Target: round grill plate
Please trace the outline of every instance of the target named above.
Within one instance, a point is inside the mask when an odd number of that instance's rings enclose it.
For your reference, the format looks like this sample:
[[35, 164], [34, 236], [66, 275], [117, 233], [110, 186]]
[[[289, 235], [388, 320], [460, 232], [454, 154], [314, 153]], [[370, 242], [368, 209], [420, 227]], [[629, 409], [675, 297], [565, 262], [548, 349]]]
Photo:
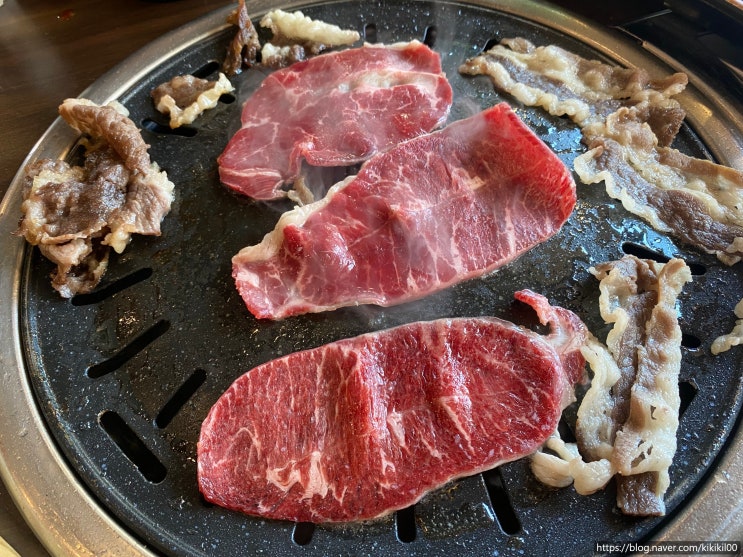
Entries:
[[[159, 238], [135, 238], [123, 255], [114, 257], [98, 291], [69, 301], [61, 299], [49, 286], [50, 263], [9, 235], [18, 221], [20, 188], [17, 178], [2, 206], [2, 340], [3, 389], [14, 414], [0, 441], [30, 438], [9, 451], [3, 447], [3, 473], [18, 500], [26, 499], [26, 514], [48, 544], [61, 554], [98, 554], [100, 548], [123, 554], [212, 555], [350, 555], [481, 555], [584, 554], [593, 551], [595, 541], [642, 541], [676, 531], [694, 504], [702, 504], [713, 474], [731, 474], [730, 461], [740, 444], [738, 425], [742, 398], [742, 352], [735, 349], [713, 358], [708, 350], [713, 338], [732, 329], [734, 305], [743, 295], [742, 265], [728, 267], [655, 231], [606, 196], [602, 186], [578, 186], [579, 200], [574, 214], [559, 235], [494, 274], [396, 308], [363, 307], [272, 322], [256, 321], [246, 310], [232, 284], [230, 259], [240, 248], [260, 241], [289, 203], [265, 204], [236, 197], [218, 183], [216, 159], [239, 123], [241, 104], [268, 71], [254, 68], [233, 79], [237, 92], [201, 117], [183, 133], [168, 133], [165, 119], [154, 110], [148, 93], [157, 85], [183, 73], [213, 78], [234, 31], [225, 25], [227, 8], [157, 41], [80, 95], [101, 103], [115, 98], [126, 106], [151, 147], [150, 153], [176, 185], [176, 199]], [[243, 372], [271, 358], [358, 334], [412, 321], [449, 316], [495, 315], [521, 322], [528, 321], [511, 302], [514, 290], [531, 288], [579, 314], [600, 339], [608, 332], [598, 313], [598, 286], [587, 270], [592, 264], [621, 257], [626, 252], [651, 257], [683, 257], [695, 269], [694, 281], [683, 292], [679, 304], [684, 343], [681, 385], [683, 408], [665, 518], [632, 519], [616, 511], [612, 487], [589, 497], [540, 485], [530, 474], [526, 460], [507, 464], [492, 472], [457, 481], [410, 508], [373, 524], [318, 526], [257, 519], [205, 504], [197, 490], [195, 454], [201, 422], [216, 399]], [[290, 5], [315, 18], [358, 30], [369, 40], [384, 43], [420, 39], [439, 52], [455, 93], [452, 121], [505, 99], [569, 167], [583, 148], [573, 123], [523, 106], [494, 90], [488, 79], [459, 76], [456, 68], [494, 39], [523, 35], [537, 44], [558, 44], [583, 56], [640, 65], [661, 76], [673, 70], [619, 36], [598, 30], [583, 36], [589, 25], [544, 5], [528, 3], [386, 2], [347, 1]], [[741, 127], [718, 98], [711, 105], [717, 115], [702, 126], [694, 111], [701, 94], [693, 83], [681, 99], [690, 114], [674, 146], [688, 154], [731, 164], [741, 153]], [[76, 137], [58, 121], [29, 158], [76, 156]], [[247, 5], [255, 22], [265, 9], [265, 1]], [[741, 502], [734, 493], [718, 501], [718, 509]], [[45, 482], [52, 486], [51, 502], [41, 496]]]

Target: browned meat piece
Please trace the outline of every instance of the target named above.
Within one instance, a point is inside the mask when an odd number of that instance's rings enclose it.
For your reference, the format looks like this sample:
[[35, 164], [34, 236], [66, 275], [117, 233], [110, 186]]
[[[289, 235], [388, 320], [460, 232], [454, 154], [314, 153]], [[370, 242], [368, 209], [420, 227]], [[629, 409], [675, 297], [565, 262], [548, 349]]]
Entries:
[[676, 301], [685, 283], [691, 280], [690, 270], [682, 260], [674, 259], [665, 264], [627, 256], [620, 260], [597, 265], [592, 271], [600, 281], [600, 312], [605, 321], [614, 325], [607, 337], [605, 346], [592, 336], [588, 337], [581, 351], [592, 371], [591, 386], [582, 399], [577, 413], [576, 432], [577, 443], [565, 443], [556, 432], [545, 444], [552, 454], [540, 451], [533, 456], [532, 471], [542, 482], [557, 487], [564, 487], [572, 483], [579, 494], [590, 494], [604, 487], [612, 477], [616, 478], [617, 504], [624, 514], [642, 516], [665, 515], [664, 495], [670, 483], [668, 471], [675, 453], [680, 401], [678, 383], [681, 360], [681, 333], [677, 320]]
[[225, 74], [229, 76], [235, 75], [241, 72], [244, 67], [250, 68], [256, 63], [258, 53], [261, 47], [258, 36], [247, 11], [244, 0], [239, 0], [239, 5], [230, 15], [228, 22], [238, 27], [236, 34], [227, 49], [226, 57], [222, 64], [222, 68]]
[[575, 159], [575, 169], [583, 182], [589, 184], [604, 181], [609, 196], [621, 200], [626, 209], [648, 221], [655, 229], [671, 234], [688, 243], [715, 255], [726, 264], [734, 264], [743, 257], [743, 172], [704, 160], [692, 158], [668, 147], [658, 147], [656, 137], [634, 108], [623, 108], [606, 118], [606, 122], [593, 124], [583, 129], [584, 140], [591, 150]]
[[[678, 324], [675, 303], [683, 285], [691, 279], [690, 271], [683, 261], [675, 258], [665, 265], [628, 256], [618, 261], [597, 265], [593, 272], [601, 282], [601, 313], [604, 320], [615, 325], [607, 338], [607, 346], [617, 365], [619, 377], [613, 385], [607, 385], [613, 406], [608, 413], [610, 426], [599, 431], [592, 427], [595, 422], [590, 408], [580, 412], [576, 430], [576, 436], [581, 453], [587, 460], [596, 460], [606, 455], [593, 449], [603, 443], [614, 445], [610, 460], [617, 473], [617, 503], [625, 514], [645, 516], [665, 514], [663, 496], [669, 484], [668, 469], [675, 453], [679, 406], [678, 379], [681, 358], [680, 349], [681, 334]], [[598, 443], [596, 436], [604, 436]]]
[[304, 47], [300, 45], [276, 46], [270, 43], [265, 43], [261, 52], [261, 64], [267, 67], [279, 69], [300, 61], [307, 59], [307, 54]]
[[65, 297], [70, 297], [76, 293], [88, 291], [97, 284], [106, 268], [108, 259], [108, 248], [102, 248], [101, 243], [107, 229], [106, 222], [114, 209], [123, 203], [130, 174], [116, 154], [109, 148], [101, 148], [86, 159], [84, 167], [73, 167], [62, 161], [41, 160], [27, 166], [24, 182], [24, 202], [22, 206], [24, 214], [19, 231], [31, 244], [39, 245], [42, 254], [56, 264], [57, 268], [53, 275], [53, 285]]
[[617, 505], [624, 514], [632, 516], [665, 516], [665, 504], [662, 496], [658, 493], [666, 490], [660, 486], [660, 475], [656, 472], [646, 472], [639, 474], [627, 476], [616, 475], [615, 479], [617, 491]]
[[289, 12], [278, 9], [269, 12], [261, 19], [260, 26], [272, 30], [272, 39], [264, 45], [261, 54], [262, 64], [273, 67], [283, 67], [307, 57], [316, 55], [331, 47], [348, 46], [360, 40], [360, 34], [356, 31], [342, 29], [335, 25], [318, 20], [314, 20], [304, 15], [301, 11]]
[[139, 130], [136, 126], [128, 117], [123, 107], [105, 106], [99, 106], [87, 99], [66, 99], [59, 108], [60, 116], [74, 129], [82, 134], [86, 134], [96, 141], [102, 141], [109, 144], [122, 159], [126, 167], [134, 172], [148, 173], [150, 164], [150, 159], [147, 152], [148, 146], [142, 138]]
[[39, 246], [41, 253], [57, 265], [52, 285], [65, 297], [89, 291], [97, 285], [106, 268], [110, 247], [121, 253], [128, 243], [132, 233], [160, 235], [160, 221], [169, 210], [174, 186], [149, 158], [146, 145], [134, 123], [111, 106], [100, 107], [86, 100], [68, 99], [60, 107], [60, 114], [75, 129], [92, 137], [83, 166], [72, 166], [66, 162], [43, 159], [27, 166], [24, 181], [23, 216], [17, 233], [24, 236], [29, 243]]
[[460, 68], [461, 73], [473, 75], [488, 75], [498, 89], [506, 91], [527, 106], [539, 106], [556, 116], [566, 115], [581, 127], [603, 119], [623, 106], [640, 106], [645, 121], [651, 126], [661, 145], [669, 145], [677, 133], [685, 115], [678, 102], [671, 97], [684, 89], [688, 80], [686, 74], [678, 73], [662, 79], [652, 79], [644, 69], [616, 67], [596, 60], [588, 60], [554, 45], [536, 46], [525, 38], [505, 39], [488, 51], [465, 62]]
[[198, 78], [192, 75], [176, 76], [168, 82], [160, 85], [150, 93], [157, 110], [164, 114], [170, 114], [170, 127], [175, 128], [192, 123], [201, 113], [216, 106], [220, 96], [235, 89], [225, 75], [220, 72], [218, 80], [214, 81]]

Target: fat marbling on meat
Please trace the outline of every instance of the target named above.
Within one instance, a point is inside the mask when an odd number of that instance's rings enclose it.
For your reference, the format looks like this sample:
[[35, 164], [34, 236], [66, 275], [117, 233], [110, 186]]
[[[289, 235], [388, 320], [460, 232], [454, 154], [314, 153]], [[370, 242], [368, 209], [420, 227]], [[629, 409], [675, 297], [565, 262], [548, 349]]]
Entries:
[[294, 182], [300, 175], [302, 163], [322, 167], [348, 166], [361, 162], [401, 141], [433, 130], [445, 122], [452, 104], [452, 88], [442, 72], [440, 56], [419, 41], [389, 45], [370, 45], [321, 55], [277, 71], [265, 78], [259, 87], [244, 104], [241, 118], [242, 124], [218, 159], [220, 179], [229, 187], [252, 198], [267, 200], [285, 197], [287, 193], [281, 186]]
[[198, 478], [200, 490], [209, 502], [261, 517], [297, 521], [342, 522], [372, 519], [413, 504], [429, 492], [459, 477], [474, 474], [534, 452], [554, 430], [565, 405], [573, 399], [573, 385], [584, 378], [584, 361], [579, 352], [587, 331], [578, 317], [568, 310], [551, 305], [542, 295], [522, 290], [516, 297], [534, 308], [543, 324], [550, 324], [550, 334], [542, 335], [500, 319], [488, 317], [447, 319], [413, 323], [340, 341], [282, 357], [259, 366], [239, 377], [213, 406], [203, 424], [198, 444]]
[[276, 319], [303, 313], [327, 311], [344, 306], [367, 304], [388, 306], [415, 299], [500, 267], [557, 233], [573, 210], [576, 200], [575, 184], [568, 169], [505, 103], [449, 125], [445, 129], [404, 142], [364, 163], [358, 175], [333, 186], [324, 199], [284, 213], [273, 230], [259, 244], [243, 248], [233, 259], [233, 277], [246, 305], [256, 317]]

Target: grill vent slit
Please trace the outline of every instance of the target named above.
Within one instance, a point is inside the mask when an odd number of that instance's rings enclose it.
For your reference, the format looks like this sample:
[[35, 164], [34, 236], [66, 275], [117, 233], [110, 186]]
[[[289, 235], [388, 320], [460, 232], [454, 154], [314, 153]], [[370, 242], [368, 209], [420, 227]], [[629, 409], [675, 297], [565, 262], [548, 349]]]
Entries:
[[377, 28], [375, 23], [365, 24], [364, 31], [364, 38], [365, 42], [373, 44], [377, 42]]
[[501, 43], [499, 39], [494, 37], [487, 40], [480, 52], [482, 53], [486, 52], [490, 50], [497, 45]]
[[190, 73], [194, 76], [201, 79], [206, 79], [210, 76], [215, 73], [220, 69], [221, 65], [217, 60], [211, 60], [199, 68]]
[[99, 417], [99, 423], [103, 429], [122, 452], [137, 468], [147, 481], [157, 484], [164, 480], [167, 472], [165, 467], [141, 440], [120, 415], [113, 411], [104, 411]]
[[314, 534], [315, 528], [315, 524], [308, 522], [300, 522], [296, 523], [292, 531], [292, 540], [296, 545], [304, 546], [310, 543]]
[[494, 510], [499, 524], [504, 533], [510, 535], [515, 535], [521, 531], [521, 523], [511, 503], [499, 468], [483, 472], [483, 476], [490, 500]]
[[679, 394], [680, 398], [679, 417], [683, 416], [683, 415], [691, 404], [698, 392], [698, 388], [692, 383], [688, 381], [679, 382]]
[[416, 540], [417, 534], [415, 519], [415, 504], [395, 512], [395, 524], [396, 534], [399, 541], [405, 543], [410, 543]]
[[558, 423], [558, 431], [562, 440], [569, 443], [576, 442], [576, 438], [573, 429], [563, 416]]
[[425, 29], [423, 38], [422, 42], [430, 48], [434, 48], [436, 42], [437, 34], [437, 27], [434, 25], [430, 25]]
[[76, 295], [71, 299], [71, 303], [76, 306], [80, 306], [96, 304], [124, 290], [148, 279], [153, 275], [153, 268], [142, 268], [116, 280], [102, 288], [89, 293]]
[[682, 332], [681, 345], [685, 348], [689, 350], [696, 350], [700, 348], [702, 343], [701, 339], [695, 335]]
[[94, 379], [102, 377], [118, 369], [143, 350], [158, 338], [164, 334], [170, 327], [169, 321], [165, 320], [160, 320], [136, 337], [113, 356], [108, 359], [89, 367], [86, 373], [88, 377]]
[[144, 118], [141, 123], [142, 128], [156, 134], [186, 137], [193, 137], [197, 135], [197, 129], [187, 126], [181, 126], [177, 128], [171, 128], [167, 125], [162, 124], [150, 118]]
[[163, 407], [155, 419], [155, 424], [158, 428], [162, 429], [168, 426], [173, 419], [204, 382], [206, 378], [206, 372], [202, 369], [196, 369], [178, 389]]
[[[671, 259], [668, 256], [643, 245], [632, 242], [624, 242], [621, 247], [622, 251], [626, 254], [635, 256], [642, 259], [649, 259], [661, 263], [666, 263]], [[692, 275], [700, 276], [706, 274], [706, 267], [702, 264], [686, 261]]]

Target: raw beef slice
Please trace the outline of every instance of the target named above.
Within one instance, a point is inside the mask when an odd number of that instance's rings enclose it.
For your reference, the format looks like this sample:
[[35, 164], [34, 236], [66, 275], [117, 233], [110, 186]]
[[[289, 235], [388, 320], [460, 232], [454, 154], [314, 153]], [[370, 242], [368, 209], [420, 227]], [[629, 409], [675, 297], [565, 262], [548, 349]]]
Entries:
[[365, 160], [399, 142], [433, 130], [445, 123], [452, 101], [452, 89], [442, 72], [439, 55], [418, 41], [388, 45], [370, 45], [323, 55], [291, 65], [268, 76], [243, 107], [241, 128], [232, 138], [218, 160], [221, 181], [232, 189], [256, 199], [275, 199], [287, 195], [281, 186], [294, 181], [299, 176], [302, 160], [313, 166], [348, 166]]
[[415, 299], [502, 266], [557, 232], [570, 215], [576, 201], [575, 185], [568, 169], [513, 112], [507, 104], [500, 104], [465, 120], [461, 120], [440, 131], [404, 142], [364, 163], [358, 175], [332, 187], [324, 199], [287, 212], [260, 244], [243, 248], [233, 259], [233, 275], [236, 285], [249, 310], [258, 318], [278, 319], [297, 314], [330, 310], [343, 306], [363, 304], [392, 305]]
[[535, 308], [543, 324], [550, 323], [550, 335], [543, 336], [497, 318], [459, 318], [409, 324], [340, 341], [273, 360], [255, 368], [238, 378], [213, 406], [203, 424], [198, 445], [198, 483], [206, 500], [227, 508], [262, 517], [295, 521], [336, 522], [372, 519], [413, 504], [430, 491], [460, 477], [474, 474], [533, 453], [555, 430], [563, 408], [573, 399], [573, 385], [584, 377], [584, 361], [579, 351], [587, 333], [578, 317], [566, 309], [551, 306], [543, 296], [524, 290], [515, 296]]

